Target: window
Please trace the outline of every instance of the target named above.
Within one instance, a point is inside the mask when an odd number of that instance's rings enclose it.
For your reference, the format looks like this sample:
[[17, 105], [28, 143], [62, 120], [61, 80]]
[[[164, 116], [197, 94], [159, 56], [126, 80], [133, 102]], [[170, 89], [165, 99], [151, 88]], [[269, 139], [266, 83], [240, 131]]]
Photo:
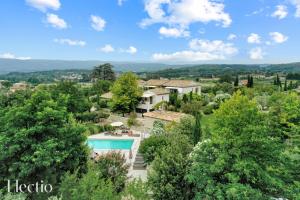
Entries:
[[150, 98], [150, 104], [154, 103], [153, 102], [153, 98], [151, 96]]

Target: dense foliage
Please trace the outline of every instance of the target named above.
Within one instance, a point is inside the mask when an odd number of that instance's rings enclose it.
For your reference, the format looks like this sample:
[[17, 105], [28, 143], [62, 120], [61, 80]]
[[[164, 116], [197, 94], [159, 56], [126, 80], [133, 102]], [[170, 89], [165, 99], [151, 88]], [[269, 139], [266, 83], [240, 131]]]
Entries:
[[129, 170], [129, 166], [130, 165], [126, 164], [126, 159], [124, 155], [120, 152], [116, 152], [112, 151], [104, 155], [100, 155], [100, 156], [96, 158], [96, 166], [100, 173], [99, 176], [104, 179], [106, 180], [110, 180], [112, 182], [114, 191], [119, 192], [121, 192], [125, 186], [125, 182], [127, 178], [128, 168]]
[[68, 102], [68, 98], [62, 94], [55, 99], [51, 98], [51, 94], [44, 90], [36, 90], [29, 99], [25, 100], [22, 104], [7, 107], [0, 110], [1, 114], [0, 119], [0, 151], [5, 153], [1, 153], [0, 158], [1, 165], [0, 168], [1, 188], [5, 188], [7, 179], [14, 180], [19, 180], [25, 183], [34, 183], [43, 179], [45, 183], [51, 183], [53, 186], [58, 184], [63, 174], [67, 171], [74, 171], [78, 169], [81, 172], [85, 171], [87, 158], [87, 146], [84, 144], [86, 139], [83, 134], [85, 130], [84, 127], [76, 123], [71, 115], [67, 110]]
[[192, 146], [187, 136], [179, 134], [172, 134], [168, 136], [170, 140], [168, 145], [161, 149], [161, 151], [159, 155], [155, 157], [148, 177], [148, 181], [150, 188], [153, 193], [153, 199], [162, 199], [166, 200], [171, 199], [178, 200], [191, 199], [192, 195], [191, 185], [187, 181], [185, 177], [188, 167], [190, 161], [186, 158], [191, 151], [192, 150]]
[[221, 105], [220, 109], [216, 111], [214, 120], [215, 126], [211, 139], [200, 142], [195, 148], [191, 156], [192, 163], [188, 177], [189, 181], [195, 185], [195, 199], [265, 199], [285, 197], [289, 195], [286, 189], [293, 185], [291, 176], [286, 159], [284, 155], [284, 147], [279, 138], [273, 135], [267, 123], [265, 116], [258, 111], [256, 102], [248, 99], [238, 93], [225, 103]]
[[142, 91], [140, 87], [139, 89], [137, 76], [130, 72], [121, 75], [115, 82], [112, 88], [112, 95], [113, 93], [112, 102], [112, 109], [116, 111], [119, 111], [123, 113], [128, 113], [131, 111], [135, 111], [137, 105], [142, 94]]
[[115, 74], [113, 70], [113, 66], [111, 64], [107, 63], [101, 65], [94, 67], [94, 68], [92, 72], [91, 77], [95, 80], [103, 80], [114, 81], [115, 79]]

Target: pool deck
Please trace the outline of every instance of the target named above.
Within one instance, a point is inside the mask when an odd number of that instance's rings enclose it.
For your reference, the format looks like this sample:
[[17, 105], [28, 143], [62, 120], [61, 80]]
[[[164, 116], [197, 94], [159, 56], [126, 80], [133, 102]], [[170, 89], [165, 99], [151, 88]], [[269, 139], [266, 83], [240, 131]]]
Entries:
[[131, 148], [132, 152], [132, 157], [130, 160], [129, 155], [130, 150], [120, 149], [121, 150], [115, 149], [112, 150], [108, 149], [104, 149], [102, 150], [98, 149], [92, 150], [95, 152], [101, 155], [107, 153], [111, 151], [118, 151], [125, 155], [126, 161], [126, 163], [130, 165], [129, 171], [128, 174], [129, 178], [141, 178], [144, 182], [147, 178], [147, 170], [133, 170], [133, 163], [138, 152], [138, 149], [141, 141], [144, 137], [144, 134], [140, 132], [136, 131], [134, 131], [134, 134], [140, 134], [140, 136], [139, 137], [135, 137], [126, 135], [122, 135], [116, 136], [106, 135], [103, 133], [101, 133], [89, 136], [88, 139], [106, 139], [117, 140], [130, 140], [128, 139], [134, 140], [134, 141]]

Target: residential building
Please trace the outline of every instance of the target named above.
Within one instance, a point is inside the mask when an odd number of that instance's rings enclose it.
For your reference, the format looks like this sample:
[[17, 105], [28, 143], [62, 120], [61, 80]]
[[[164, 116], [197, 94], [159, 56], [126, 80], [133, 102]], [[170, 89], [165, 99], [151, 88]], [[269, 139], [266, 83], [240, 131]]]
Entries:
[[28, 88], [28, 84], [24, 82], [21, 82], [17, 83], [13, 84], [13, 85], [10, 89], [11, 92], [14, 92], [20, 90], [24, 90]]
[[147, 111], [148, 112], [154, 109], [154, 106], [161, 102], [165, 101], [168, 102], [169, 100], [169, 93], [170, 93], [167, 89], [161, 88], [153, 88], [155, 89], [151, 89], [144, 92], [142, 96], [142, 99], [137, 107], [138, 109]]
[[187, 94], [191, 92], [199, 94], [201, 94], [201, 88], [200, 83], [190, 80], [181, 80], [155, 79], [151, 79], [147, 81], [140, 82], [140, 86], [146, 89], [157, 88], [164, 88], [172, 93], [173, 92], [178, 92], [179, 95]]

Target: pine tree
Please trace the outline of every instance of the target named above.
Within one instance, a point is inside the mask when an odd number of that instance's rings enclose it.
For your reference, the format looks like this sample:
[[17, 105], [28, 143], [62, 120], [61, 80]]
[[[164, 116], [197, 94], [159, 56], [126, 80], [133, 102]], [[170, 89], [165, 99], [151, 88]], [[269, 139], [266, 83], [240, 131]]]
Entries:
[[239, 78], [237, 74], [234, 82], [234, 86], [237, 87], [239, 86]]
[[92, 73], [91, 76], [93, 79], [100, 80], [105, 80], [114, 81], [115, 79], [115, 74], [113, 70], [113, 66], [111, 64], [107, 63], [106, 64], [100, 65], [94, 68]]

